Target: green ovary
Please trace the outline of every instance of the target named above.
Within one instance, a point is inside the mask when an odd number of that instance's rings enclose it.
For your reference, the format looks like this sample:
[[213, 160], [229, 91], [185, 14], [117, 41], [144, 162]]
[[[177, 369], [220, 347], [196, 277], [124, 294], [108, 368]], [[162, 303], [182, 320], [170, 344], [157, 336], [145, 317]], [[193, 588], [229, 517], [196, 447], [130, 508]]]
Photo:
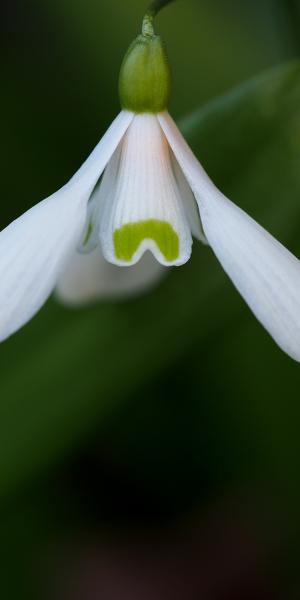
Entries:
[[143, 240], [148, 239], [152, 239], [157, 245], [165, 259], [170, 262], [174, 261], [179, 256], [179, 239], [177, 234], [168, 222], [154, 219], [150, 219], [133, 223], [129, 223], [114, 231], [114, 244], [116, 257], [120, 260], [130, 262]]

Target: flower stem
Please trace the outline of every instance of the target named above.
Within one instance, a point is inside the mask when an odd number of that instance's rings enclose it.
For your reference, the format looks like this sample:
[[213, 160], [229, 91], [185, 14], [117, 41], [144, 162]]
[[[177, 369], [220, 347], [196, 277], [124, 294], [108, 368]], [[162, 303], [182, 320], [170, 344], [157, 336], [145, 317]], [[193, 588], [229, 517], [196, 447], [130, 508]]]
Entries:
[[154, 19], [158, 13], [162, 9], [169, 4], [175, 0], [153, 0], [149, 6], [144, 17], [143, 21], [142, 30], [142, 35], [152, 37], [155, 35], [154, 28]]

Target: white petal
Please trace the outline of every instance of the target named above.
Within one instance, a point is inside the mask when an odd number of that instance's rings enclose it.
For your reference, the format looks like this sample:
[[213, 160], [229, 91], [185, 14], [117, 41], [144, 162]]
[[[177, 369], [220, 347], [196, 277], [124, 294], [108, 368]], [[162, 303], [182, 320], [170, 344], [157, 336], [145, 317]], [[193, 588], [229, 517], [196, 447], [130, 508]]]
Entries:
[[83, 230], [89, 196], [97, 181], [133, 117], [132, 113], [122, 112], [117, 118], [84, 164], [69, 182], [59, 191], [29, 210], [0, 233], [0, 340], [4, 340], [22, 326], [36, 313], [52, 292], [61, 271], [78, 243]]
[[8, 226], [0, 235], [0, 340], [4, 340], [28, 321], [39, 309], [46, 300], [54, 287], [59, 274], [70, 254], [75, 248], [83, 228], [86, 212], [86, 199], [83, 195], [80, 201], [74, 199], [73, 194], [65, 187], [59, 192], [38, 204]]
[[81, 254], [77, 252], [73, 254], [59, 280], [56, 290], [56, 296], [62, 303], [72, 306], [79, 306], [94, 302], [99, 299], [125, 299], [142, 293], [153, 287], [168, 271], [167, 267], [162, 267], [147, 251], [138, 264], [126, 269], [113, 265], [105, 260], [99, 247], [89, 254]]
[[170, 146], [188, 182], [197, 201], [199, 202], [199, 195], [204, 202], [212, 194], [214, 194], [216, 189], [212, 182], [186, 142], [175, 123], [167, 111], [158, 115], [158, 119]]
[[78, 189], [91, 193], [98, 180], [126, 131], [134, 117], [134, 113], [127, 111], [121, 111], [118, 115], [87, 159], [71, 179], [67, 185], [74, 186]]
[[100, 184], [99, 182], [94, 189], [90, 198], [87, 205], [86, 217], [85, 222], [85, 226], [79, 242], [77, 249], [79, 253], [87, 254], [94, 250], [99, 244], [99, 203], [98, 201]]
[[225, 270], [256, 316], [282, 349], [295, 359], [300, 361], [300, 261], [244, 212], [219, 193], [215, 200], [202, 214], [204, 229], [210, 244]]
[[193, 236], [207, 246], [207, 240], [204, 233], [201, 221], [200, 215], [199, 208], [194, 195], [176, 159], [173, 154], [172, 162], [176, 180], [177, 181], [180, 194], [183, 204]]
[[110, 208], [110, 206], [113, 201], [121, 150], [121, 144], [119, 144], [108, 164], [101, 180], [94, 189], [89, 203], [85, 228], [81, 241], [78, 248], [79, 252], [84, 253], [88, 253], [99, 245], [99, 234], [101, 221], [104, 220], [105, 216], [104, 211]]
[[[109, 191], [105, 202], [101, 219], [100, 237], [103, 253], [106, 259], [115, 264], [125, 266], [135, 264], [146, 250], [150, 250], [160, 263], [168, 266], [184, 264], [190, 257], [192, 241], [190, 229], [172, 167], [170, 150], [155, 115], [144, 114], [135, 116], [115, 154], [113, 168], [104, 173], [103, 185], [107, 176]], [[122, 242], [119, 249], [117, 239], [120, 234]], [[123, 233], [127, 239], [123, 245]], [[175, 239], [175, 251], [172, 244]], [[128, 253], [122, 253], [124, 247]]]
[[213, 184], [189, 148], [176, 127], [168, 115], [163, 115], [161, 123], [173, 151], [193, 190], [199, 205], [203, 227], [208, 241], [223, 267], [255, 315], [281, 348], [295, 360], [300, 361], [300, 261], [243, 211], [226, 198]]

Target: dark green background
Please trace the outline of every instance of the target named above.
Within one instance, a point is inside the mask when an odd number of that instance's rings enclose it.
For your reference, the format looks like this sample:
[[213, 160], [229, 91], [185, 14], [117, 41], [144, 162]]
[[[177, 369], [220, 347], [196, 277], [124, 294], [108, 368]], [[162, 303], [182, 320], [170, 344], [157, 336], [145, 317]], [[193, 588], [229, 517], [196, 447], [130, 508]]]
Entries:
[[[205, 592], [205, 600], [246, 598], [252, 581], [251, 598], [298, 598], [300, 468], [300, 366], [283, 354], [258, 324], [228, 280], [209, 249], [195, 242], [192, 259], [186, 266], [173, 270], [157, 290], [142, 298], [124, 303], [102, 303], [86, 310], [68, 311], [50, 300], [33, 321], [0, 347], [0, 595], [4, 598], [94, 598], [88, 587], [76, 593], [72, 586], [84, 574], [87, 563], [96, 575], [99, 598], [145, 598], [192, 600]], [[205, 167], [224, 192], [259, 221], [300, 257], [300, 63], [296, 62], [300, 47], [300, 6], [292, 0], [179, 0], [158, 17], [157, 26], [167, 45], [173, 73], [173, 92], [170, 110]], [[87, 156], [118, 111], [117, 80], [122, 56], [138, 31], [146, 3], [140, 0], [29, 0], [4, 1], [1, 10], [1, 213], [1, 227], [63, 184]], [[122, 568], [129, 573], [118, 592], [113, 588]], [[233, 574], [223, 581], [221, 574], [231, 555]], [[185, 540], [178, 551], [172, 550], [174, 537]], [[140, 554], [149, 570], [140, 566]]]

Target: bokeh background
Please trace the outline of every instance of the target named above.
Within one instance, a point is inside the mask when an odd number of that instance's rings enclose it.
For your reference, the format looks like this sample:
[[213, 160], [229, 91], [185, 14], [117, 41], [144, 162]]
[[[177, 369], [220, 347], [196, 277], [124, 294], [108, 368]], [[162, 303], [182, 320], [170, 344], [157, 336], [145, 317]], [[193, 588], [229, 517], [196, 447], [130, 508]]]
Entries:
[[[174, 269], [157, 289], [139, 299], [123, 302], [102, 302], [87, 309], [67, 310], [51, 299], [34, 320], [0, 347], [0, 594], [2, 599], [99, 600], [197, 600], [298, 599], [300, 595], [299, 557], [300, 511], [300, 367], [277, 348], [244, 304], [208, 248], [195, 243], [192, 259], [185, 267]], [[297, 59], [300, 49], [300, 4], [295, 0], [178, 0], [160, 15], [156, 25], [166, 42], [173, 70], [172, 113], [205, 166], [222, 190], [300, 256], [300, 67]], [[59, 188], [81, 164], [119, 110], [117, 87], [118, 71], [125, 50], [138, 32], [146, 3], [142, 0], [3, 0], [0, 10], [1, 68], [0, 118], [1, 122], [1, 228], [42, 198]]]

